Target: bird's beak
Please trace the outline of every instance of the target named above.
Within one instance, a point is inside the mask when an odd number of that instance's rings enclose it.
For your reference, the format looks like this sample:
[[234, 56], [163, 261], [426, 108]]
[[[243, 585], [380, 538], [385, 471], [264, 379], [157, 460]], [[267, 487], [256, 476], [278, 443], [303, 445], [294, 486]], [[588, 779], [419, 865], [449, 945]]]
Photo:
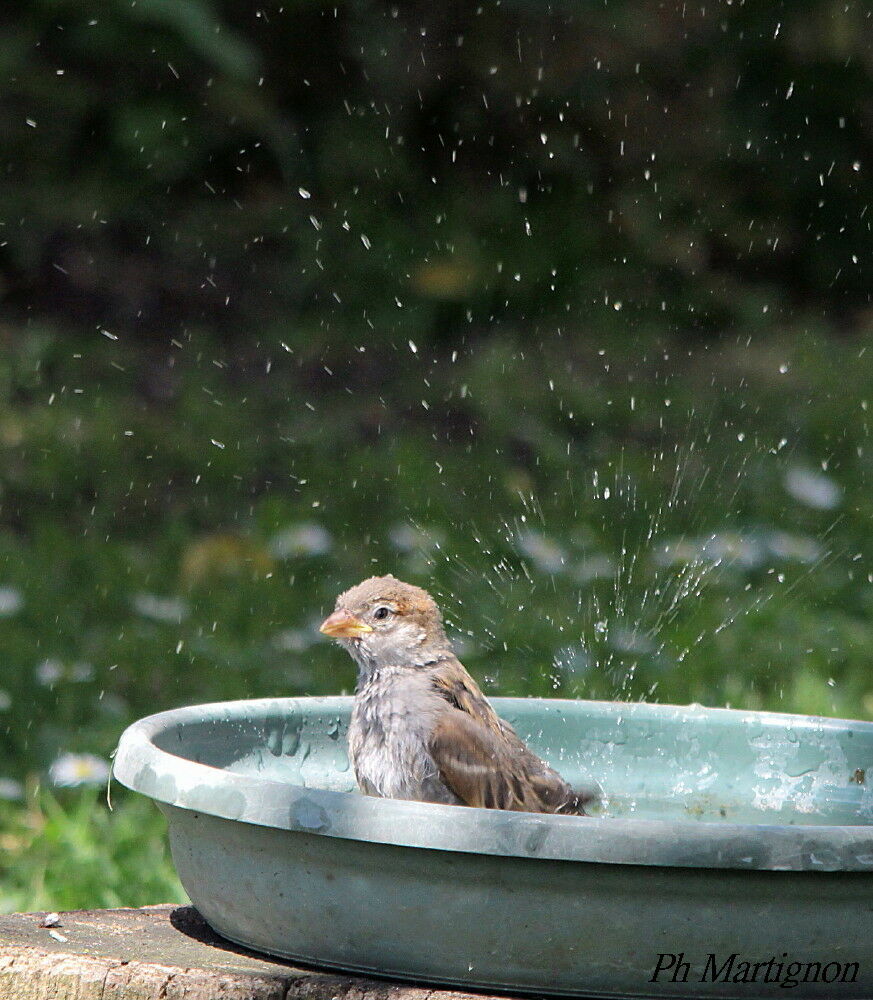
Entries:
[[320, 631], [331, 638], [340, 639], [358, 638], [373, 631], [372, 627], [366, 624], [356, 617], [343, 610], [336, 610], [320, 625]]

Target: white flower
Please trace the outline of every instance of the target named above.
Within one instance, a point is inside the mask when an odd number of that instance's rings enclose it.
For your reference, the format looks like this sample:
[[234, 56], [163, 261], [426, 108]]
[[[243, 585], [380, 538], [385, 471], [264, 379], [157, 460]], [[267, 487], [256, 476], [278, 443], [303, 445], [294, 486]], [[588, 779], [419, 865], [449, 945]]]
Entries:
[[329, 552], [333, 546], [333, 539], [329, 532], [319, 524], [311, 522], [304, 522], [284, 528], [272, 538], [269, 544], [269, 550], [274, 557], [281, 559], [323, 555]]
[[93, 679], [95, 675], [95, 670], [92, 664], [83, 661], [79, 661], [72, 664], [67, 672], [67, 678], [71, 681], [80, 683], [89, 681]]
[[408, 523], [401, 522], [393, 526], [389, 532], [389, 540], [394, 547], [403, 552], [411, 552], [419, 550], [426, 551], [439, 547], [443, 540], [443, 533], [437, 529], [418, 527]]
[[189, 615], [189, 608], [186, 602], [177, 598], [159, 596], [147, 593], [141, 593], [134, 596], [131, 601], [134, 610], [144, 617], [164, 623], [179, 624]]
[[596, 579], [608, 578], [614, 576], [615, 568], [611, 559], [604, 554], [594, 553], [584, 557], [576, 566], [573, 571], [573, 577], [579, 584], [586, 584]]
[[283, 651], [299, 653], [303, 652], [312, 646], [317, 640], [316, 629], [314, 625], [311, 629], [288, 628], [278, 633], [273, 637], [273, 642], [276, 647]]
[[795, 499], [809, 507], [819, 510], [833, 510], [840, 506], [843, 496], [843, 490], [833, 479], [817, 471], [803, 468], [795, 467], [788, 471], [784, 480], [784, 486], [787, 492]]
[[813, 538], [806, 536], [796, 535], [781, 531], [770, 531], [766, 537], [767, 545], [773, 555], [778, 558], [806, 563], [813, 563], [821, 557], [823, 551], [821, 545]]
[[107, 715], [117, 718], [123, 718], [129, 711], [129, 707], [125, 699], [111, 692], [105, 692], [98, 702], [100, 711]]
[[24, 799], [24, 789], [20, 782], [7, 778], [0, 778], [0, 800], [14, 801]]
[[702, 555], [699, 542], [695, 539], [688, 539], [684, 538], [671, 539], [661, 544], [655, 552], [655, 558], [657, 563], [662, 566], [670, 566], [696, 562], [701, 559]]
[[715, 533], [703, 541], [701, 552], [705, 560], [717, 564], [727, 563], [734, 564], [746, 569], [753, 569], [759, 566], [764, 561], [765, 555], [763, 547], [757, 538], [728, 531], [721, 533]]
[[655, 646], [645, 633], [641, 633], [635, 628], [630, 628], [623, 626], [614, 626], [609, 633], [609, 639], [612, 647], [620, 653], [631, 655], [648, 655], [654, 652]]
[[[80, 683], [89, 681], [94, 678], [95, 672], [93, 665], [89, 663], [81, 661], [68, 665], [55, 658], [47, 658], [36, 667], [35, 674], [38, 683], [44, 686], [51, 687], [61, 680]], [[2, 699], [0, 699], [0, 707], [2, 707]]]
[[567, 560], [567, 555], [564, 549], [556, 542], [544, 535], [536, 532], [522, 532], [516, 539], [517, 548], [522, 555], [530, 559], [538, 570], [551, 574], [558, 573], [564, 570]]
[[38, 683], [44, 686], [51, 686], [58, 682], [64, 676], [65, 670], [64, 665], [60, 660], [53, 658], [47, 658], [36, 667], [35, 673]]
[[763, 563], [766, 554], [760, 541], [756, 537], [730, 532], [724, 532], [690, 539], [682, 538], [669, 541], [663, 545], [656, 555], [657, 562], [663, 566], [686, 564], [695, 565], [704, 563], [713, 565], [732, 564], [745, 569], [754, 569]]
[[0, 617], [9, 617], [15, 614], [24, 607], [24, 600], [20, 591], [16, 588], [7, 586], [5, 587], [0, 587]]
[[110, 772], [109, 764], [104, 760], [92, 754], [83, 754], [65, 753], [58, 757], [51, 765], [49, 769], [49, 776], [54, 785], [60, 787], [73, 787], [83, 785], [99, 785], [105, 783], [108, 779]]
[[11, 706], [12, 701], [11, 697], [7, 691], [0, 689], [0, 711], [8, 710]]
[[662, 545], [656, 554], [656, 560], [662, 566], [711, 564], [716, 566], [724, 564], [735, 565], [745, 569], [755, 569], [763, 564], [768, 554], [776, 559], [806, 563], [814, 563], [822, 554], [821, 546], [812, 538], [776, 530], [743, 535], [731, 532], [716, 533], [705, 537], [672, 540]]

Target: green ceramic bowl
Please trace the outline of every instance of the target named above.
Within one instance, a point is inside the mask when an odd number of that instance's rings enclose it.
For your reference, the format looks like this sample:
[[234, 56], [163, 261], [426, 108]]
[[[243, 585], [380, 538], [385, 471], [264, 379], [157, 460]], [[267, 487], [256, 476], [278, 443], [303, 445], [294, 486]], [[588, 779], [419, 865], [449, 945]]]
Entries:
[[493, 699], [496, 710], [575, 786], [598, 782], [606, 795], [600, 815], [589, 818], [525, 814], [362, 797], [356, 791], [345, 748], [350, 698], [304, 698], [232, 702], [184, 708], [141, 719], [122, 734], [113, 771], [122, 783], [155, 799], [168, 818], [174, 861], [185, 889], [211, 926], [230, 940], [276, 955], [335, 968], [480, 988], [599, 997], [873, 997], [873, 723], [677, 706], [531, 699]]

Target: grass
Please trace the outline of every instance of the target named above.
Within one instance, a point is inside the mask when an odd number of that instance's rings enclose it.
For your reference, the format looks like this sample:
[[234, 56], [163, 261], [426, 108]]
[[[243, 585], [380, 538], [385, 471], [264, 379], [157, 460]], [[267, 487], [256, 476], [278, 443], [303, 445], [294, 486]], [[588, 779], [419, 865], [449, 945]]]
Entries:
[[0, 830], [0, 911], [5, 912], [147, 905], [156, 902], [182, 902], [187, 899], [174, 872], [166, 843], [166, 826], [152, 804], [123, 794], [112, 812], [108, 811], [101, 791], [91, 787], [60, 795], [33, 787], [28, 795], [26, 804], [6, 814]]
[[496, 334], [486, 341], [412, 350], [405, 334], [388, 350], [341, 338], [308, 341], [303, 331], [280, 328], [240, 350], [194, 335], [152, 346], [48, 329], [9, 330], [0, 376], [0, 793], [7, 798], [0, 815], [0, 909], [127, 905], [183, 898], [167, 856], [163, 823], [151, 804], [119, 791], [111, 814], [98, 787], [52, 788], [48, 768], [63, 752], [91, 753], [106, 760], [124, 726], [141, 715], [177, 705], [227, 698], [349, 692], [355, 683], [351, 660], [319, 639], [313, 627], [342, 588], [373, 572], [392, 571], [438, 594], [465, 662], [489, 693], [662, 700], [872, 718], [873, 595], [868, 400], [873, 364], [863, 342], [798, 329], [759, 343], [741, 335], [689, 351], [678, 341], [606, 329], [574, 335]]

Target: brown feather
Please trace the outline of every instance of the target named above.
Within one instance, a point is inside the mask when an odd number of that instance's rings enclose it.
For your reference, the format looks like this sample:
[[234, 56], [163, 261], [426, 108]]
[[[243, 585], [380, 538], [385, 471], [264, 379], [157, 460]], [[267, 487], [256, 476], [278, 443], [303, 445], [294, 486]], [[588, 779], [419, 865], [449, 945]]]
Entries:
[[475, 681], [453, 654], [447, 654], [431, 672], [433, 684], [445, 700], [484, 725], [495, 733], [501, 733], [501, 721]]
[[454, 656], [450, 656], [431, 670], [433, 685], [451, 706], [439, 715], [430, 737], [429, 748], [444, 783], [468, 805], [517, 811], [584, 814], [584, 804], [563, 779], [525, 745], [508, 723], [498, 717], [476, 683]]

